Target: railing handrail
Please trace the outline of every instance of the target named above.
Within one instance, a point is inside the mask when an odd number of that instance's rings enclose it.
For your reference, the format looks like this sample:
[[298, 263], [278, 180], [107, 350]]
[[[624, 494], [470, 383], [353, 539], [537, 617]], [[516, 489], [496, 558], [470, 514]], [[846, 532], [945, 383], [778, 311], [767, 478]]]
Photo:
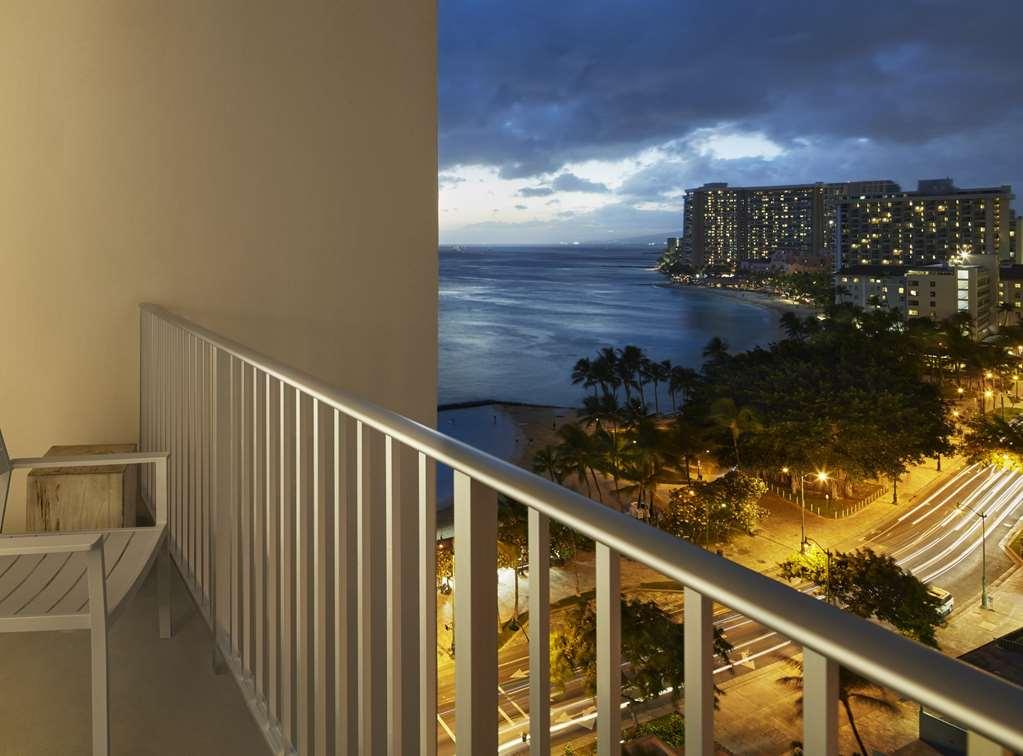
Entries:
[[140, 309], [173, 325], [353, 418], [507, 496], [561, 522], [588, 537], [675, 580], [862, 675], [952, 719], [967, 728], [1023, 753], [1023, 688], [848, 613], [587, 498], [568, 489], [399, 414], [358, 397], [172, 313], [155, 304], [141, 304]]

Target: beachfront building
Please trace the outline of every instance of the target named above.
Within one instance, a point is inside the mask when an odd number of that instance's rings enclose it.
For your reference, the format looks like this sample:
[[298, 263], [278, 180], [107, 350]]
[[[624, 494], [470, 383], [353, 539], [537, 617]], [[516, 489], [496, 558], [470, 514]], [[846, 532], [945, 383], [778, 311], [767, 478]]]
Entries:
[[[999, 310], [999, 325], [1010, 325], [1019, 323], [1023, 314], [1023, 264], [1002, 265], [999, 270], [998, 295]], [[1011, 312], [1001, 310], [1001, 306], [1007, 303], [1012, 308]]]
[[947, 261], [965, 254], [988, 254], [1006, 260], [1012, 259], [1010, 230], [1012, 219], [1011, 203], [1013, 196], [1010, 186], [964, 189], [957, 188], [951, 179], [919, 180], [917, 190], [912, 192], [888, 191], [847, 195], [838, 201], [837, 224], [834, 245], [837, 268], [858, 264], [891, 265], [928, 265]]
[[924, 266], [876, 265], [863, 264], [850, 266], [835, 274], [836, 302], [846, 302], [865, 309], [896, 309], [906, 318], [926, 317], [936, 321], [943, 321], [959, 313], [970, 315], [975, 338], [981, 338], [998, 329], [997, 309], [1000, 289], [998, 259], [992, 255], [972, 255], [963, 257], [952, 264], [942, 263]]
[[898, 185], [888, 180], [743, 187], [731, 187], [726, 183], [711, 183], [686, 191], [683, 218], [682, 254], [687, 261], [696, 266], [734, 266], [751, 261], [769, 261], [779, 253], [808, 260], [826, 255], [829, 265], [836, 218], [836, 208], [841, 199], [851, 193], [858, 194], [899, 191]]

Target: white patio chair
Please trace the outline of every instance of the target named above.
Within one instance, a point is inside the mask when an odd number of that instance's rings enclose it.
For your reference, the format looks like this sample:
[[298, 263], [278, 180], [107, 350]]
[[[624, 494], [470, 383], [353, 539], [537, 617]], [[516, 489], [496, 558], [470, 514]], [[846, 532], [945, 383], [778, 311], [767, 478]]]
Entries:
[[4, 514], [12, 470], [22, 468], [87, 467], [120, 464], [153, 464], [154, 526], [65, 533], [46, 533], [11, 536], [0, 535], [0, 632], [85, 629], [91, 632], [92, 739], [94, 756], [109, 755], [108, 629], [146, 577], [155, 560], [158, 564], [159, 633], [162, 638], [170, 638], [170, 561], [166, 543], [167, 503], [167, 453], [155, 452], [10, 459], [0, 433], [0, 523]]

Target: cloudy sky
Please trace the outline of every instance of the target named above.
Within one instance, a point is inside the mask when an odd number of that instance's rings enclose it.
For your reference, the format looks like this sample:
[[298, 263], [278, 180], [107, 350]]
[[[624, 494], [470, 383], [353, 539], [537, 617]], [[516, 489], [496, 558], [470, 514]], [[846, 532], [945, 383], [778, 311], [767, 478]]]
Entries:
[[953, 176], [960, 186], [1012, 184], [1023, 197], [1023, 0], [882, 0], [789, 2], [784, 0], [440, 0], [440, 224], [443, 243], [538, 243], [619, 239], [680, 231], [683, 189], [711, 181], [751, 184], [890, 178], [914, 189], [916, 178]]

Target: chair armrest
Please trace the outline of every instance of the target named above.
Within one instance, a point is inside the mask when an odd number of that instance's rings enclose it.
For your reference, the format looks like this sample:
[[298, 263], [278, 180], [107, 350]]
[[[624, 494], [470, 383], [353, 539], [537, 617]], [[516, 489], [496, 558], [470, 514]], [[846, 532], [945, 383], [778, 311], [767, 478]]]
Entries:
[[6, 536], [0, 537], [0, 556], [12, 556], [63, 553], [86, 552], [98, 547], [102, 543], [103, 537], [100, 533], [87, 533], [85, 534], [48, 534], [17, 536]]
[[148, 464], [167, 460], [169, 452], [132, 452], [130, 453], [115, 453], [57, 456], [11, 459], [11, 469], [26, 468], [93, 467], [123, 464]]

